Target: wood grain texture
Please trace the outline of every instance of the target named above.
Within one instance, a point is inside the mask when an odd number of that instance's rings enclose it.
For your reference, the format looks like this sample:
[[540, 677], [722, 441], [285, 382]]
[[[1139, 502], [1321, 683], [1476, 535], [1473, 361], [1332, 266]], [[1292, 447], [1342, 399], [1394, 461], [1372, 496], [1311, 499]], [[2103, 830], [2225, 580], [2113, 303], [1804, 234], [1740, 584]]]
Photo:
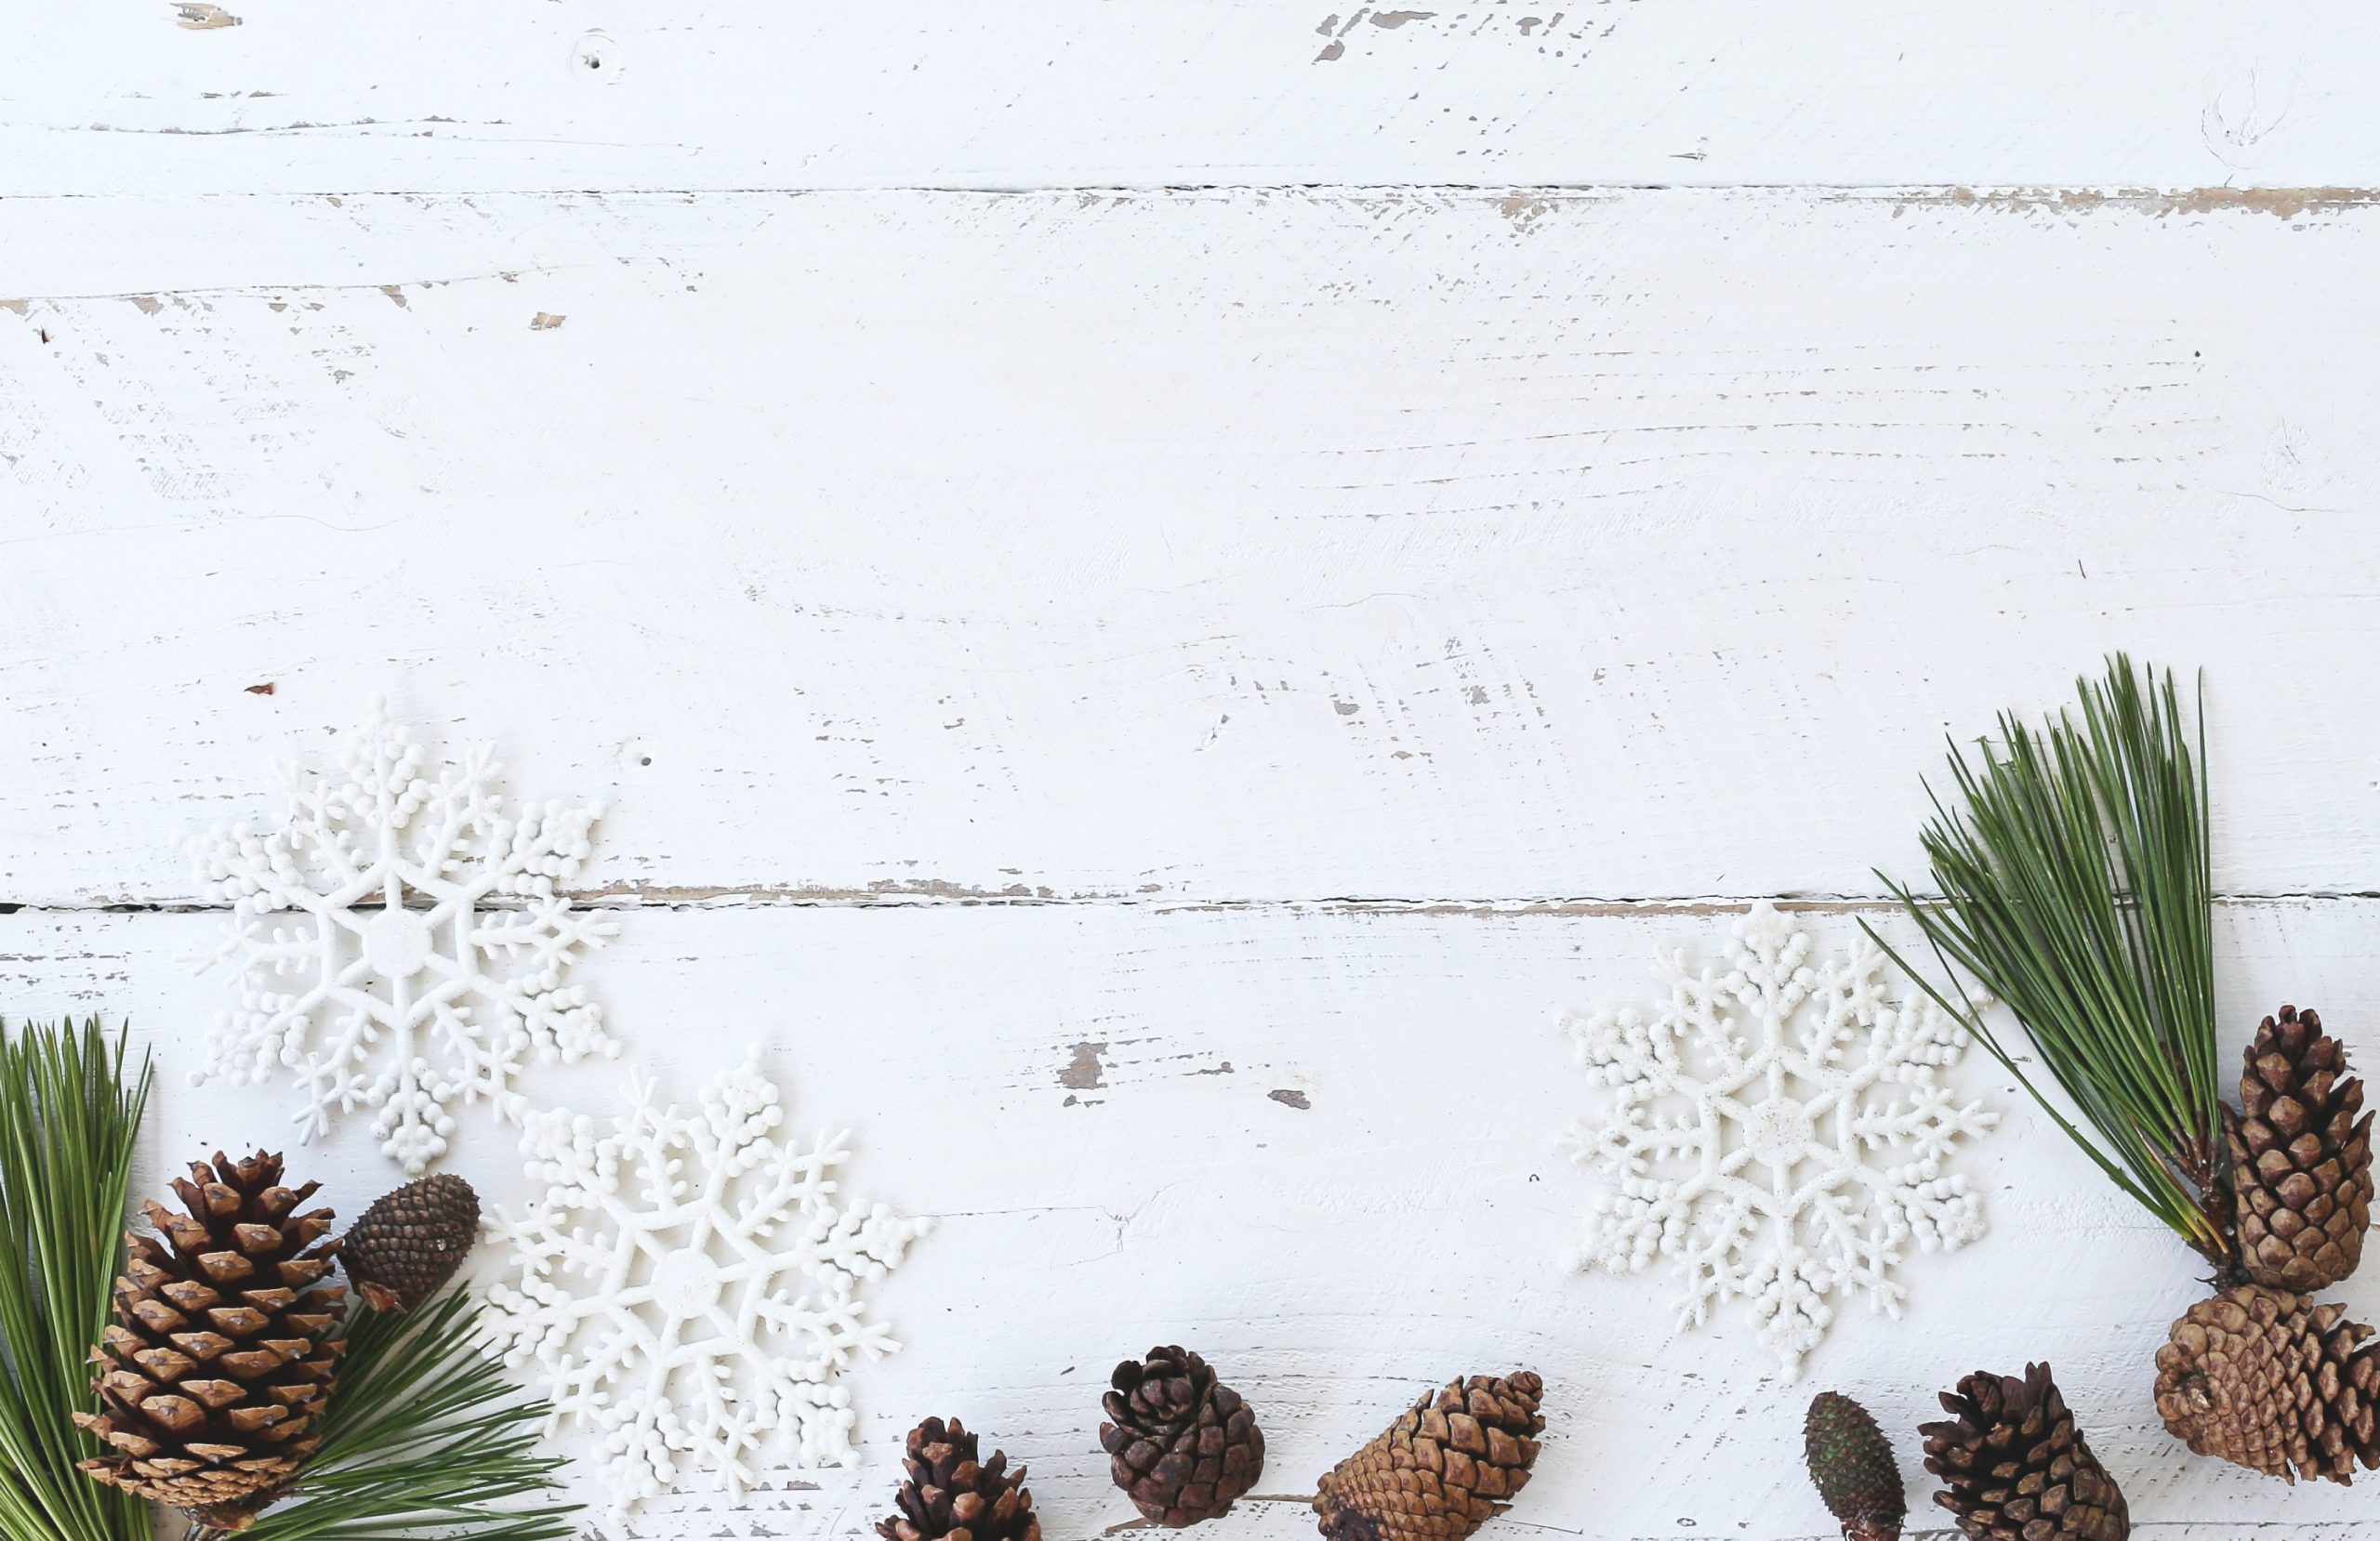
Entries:
[[1924, 775], [2002, 707], [2051, 708], [2108, 648], [2208, 670], [2221, 888], [2253, 893], [2375, 891], [2379, 728], [2363, 640], [2380, 620], [2380, 551], [2370, 539], [2380, 312], [2359, 299], [2380, 251], [2380, 207], [2166, 209], [1892, 193], [1678, 191], [1608, 195], [804, 195], [7, 201], [0, 204], [0, 484], [10, 491], [0, 626], [0, 902], [187, 902], [178, 836], [262, 809], [275, 756], [313, 756], [377, 689], [435, 737], [497, 740], [524, 796], [609, 796], [598, 888], [615, 901], [1526, 903], [1880, 891], [1871, 867], [1914, 872]]
[[2380, 150], [2369, 131], [2368, 85], [2380, 65], [2380, 22], [2351, 0], [2263, 7], [2195, 0], [1913, 7], [1867, 0], [1786, 7], [1752, 0], [1286, 4], [1274, 0], [1020, 0], [992, 7], [701, 0], [658, 8], [602, 0], [493, 8], [466, 0], [252, 0], [179, 7], [158, 0], [147, 7], [22, 7], [0, 70], [0, 194], [196, 191], [419, 191], [1264, 184], [2035, 184], [2075, 187], [2374, 186]]
[[[1911, 1311], [1897, 1326], [1848, 1311], [1799, 1384], [1781, 1384], [1739, 1316], [1680, 1336], [1651, 1282], [1563, 1275], [1557, 1266], [1594, 1186], [1556, 1147], [1594, 1095], [1555, 1020], [1564, 1008], [1648, 999], [1657, 948], [1714, 957], [1726, 917], [1160, 913], [1091, 904], [1069, 908], [677, 911], [638, 915], [587, 975], [628, 1040], [629, 1060], [681, 1097], [757, 1039], [787, 1082], [794, 1127], [857, 1126], [852, 1189], [942, 1221], [876, 1297], [907, 1346], [853, 1377], [867, 1464], [857, 1471], [781, 1477], [742, 1513], [691, 1495], [643, 1516], [630, 1535], [860, 1537], [887, 1500], [900, 1432], [919, 1416], [959, 1414], [1028, 1464], [1051, 1537], [1080, 1541], [1132, 1520], [1096, 1451], [1097, 1394], [1109, 1363], [1155, 1341], [1187, 1340], [1216, 1360], [1260, 1410], [1271, 1449], [1263, 1494], [1295, 1495], [1424, 1384], [1459, 1372], [1531, 1363], [1550, 1380], [1547, 1456], [1502, 1534], [1782, 1541], [1821, 1534], [1823, 1518], [1795, 1462], [1801, 1406], [1821, 1386], [1860, 1395], [1897, 1434], [1921, 1502], [1911, 1429], [1958, 1374], [2047, 1356], [2149, 1535], [2330, 1537], [2370, 1534], [2370, 1494], [2281, 1485], [2187, 1455], [2157, 1426], [2146, 1387], [2165, 1322], [2202, 1291], [2184, 1250], [2127, 1205], [1976, 1055], [1957, 1081], [1995, 1100], [2008, 1124], [1960, 1162], [1985, 1192], [1991, 1232], [1962, 1254], [1911, 1261]], [[176, 963], [211, 933], [216, 916], [24, 913], [0, 918], [0, 996], [27, 1010], [117, 1010], [181, 1067], [222, 993]], [[2228, 1047], [2283, 997], [2313, 1004], [2351, 1034], [2380, 1012], [2369, 953], [2380, 903], [2347, 901], [2263, 902], [2220, 911], [2217, 979]], [[150, 1136], [150, 1167], [194, 1144], [271, 1138], [271, 1099], [168, 1080]], [[388, 1177], [368, 1136], [353, 1128], [302, 1159], [349, 1210]], [[500, 1203], [522, 1192], [505, 1139], [474, 1112], [458, 1137], [455, 1162]], [[555, 1074], [546, 1094], [582, 1112], [617, 1111], [623, 1067]], [[1228, 1533], [1277, 1541], [1313, 1532], [1300, 1504], [1259, 1504]], [[2366, 1318], [2380, 1309], [2380, 1281], [2368, 1275], [2341, 1293]], [[1822, 914], [1805, 920], [1824, 946], [1846, 944], [1852, 922]]]

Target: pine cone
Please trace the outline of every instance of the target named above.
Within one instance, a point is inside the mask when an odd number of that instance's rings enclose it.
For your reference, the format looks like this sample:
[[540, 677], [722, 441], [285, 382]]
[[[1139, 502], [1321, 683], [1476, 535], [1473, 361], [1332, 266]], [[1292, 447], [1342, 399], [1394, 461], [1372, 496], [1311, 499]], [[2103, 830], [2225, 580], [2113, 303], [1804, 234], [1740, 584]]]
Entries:
[[2371, 1165], [2371, 1114], [2363, 1113], [2360, 1081], [2347, 1073], [2344, 1045], [2322, 1032], [2318, 1014], [2283, 1006], [2278, 1020], [2267, 1017], [2245, 1052], [2241, 1113], [2225, 1113], [2238, 1202], [2238, 1229], [2244, 1268], [2254, 1283], [2304, 1294], [2347, 1278], [2359, 1264], [2374, 1192]]
[[1527, 1482], [1545, 1420], [1538, 1414], [1543, 1384], [1536, 1373], [1522, 1371], [1506, 1377], [1474, 1376], [1422, 1397], [1380, 1435], [1321, 1478], [1315, 1501], [1321, 1534], [1330, 1541], [1457, 1541], [1469, 1535]]
[[1108, 1419], [1099, 1429], [1103, 1448], [1111, 1455], [1111, 1477], [1149, 1521], [1177, 1528], [1225, 1514], [1262, 1475], [1264, 1440], [1247, 1403], [1198, 1355], [1172, 1346], [1153, 1348], [1143, 1362], [1125, 1362], [1116, 1368], [1103, 1403]]
[[1805, 1416], [1805, 1455], [1810, 1477], [1831, 1515], [1840, 1522], [1844, 1541], [1898, 1541], [1907, 1508], [1902, 1478], [1891, 1447], [1866, 1409], [1849, 1398], [1829, 1390], [1814, 1398]]
[[114, 1449], [80, 1466], [94, 1478], [189, 1513], [198, 1522], [217, 1529], [240, 1530], [287, 1487], [318, 1442], [317, 1428], [334, 1383], [347, 1290], [324, 1280], [337, 1247], [329, 1209], [296, 1213], [320, 1185], [284, 1188], [282, 1157], [262, 1152], [234, 1165], [220, 1153], [172, 1184], [185, 1215], [149, 1200], [144, 1210], [159, 1236], [128, 1234], [126, 1271], [114, 1285], [114, 1320], [92, 1352], [102, 1412], [74, 1415], [78, 1425]]
[[989, 1462], [978, 1464], [978, 1439], [957, 1419], [927, 1418], [908, 1434], [905, 1465], [907, 1476], [895, 1499], [900, 1512], [879, 1523], [877, 1530], [884, 1541], [1039, 1541], [1040, 1529], [1029, 1491], [1023, 1486], [1026, 1469], [1007, 1472], [1005, 1453], [996, 1452]]
[[343, 1241], [342, 1258], [349, 1279], [373, 1309], [403, 1311], [418, 1307], [454, 1276], [477, 1239], [481, 1212], [478, 1197], [468, 1182], [456, 1176], [438, 1174], [410, 1182], [375, 1201], [350, 1228]]
[[2380, 1353], [2362, 1346], [2372, 1328], [2344, 1320], [2344, 1309], [2253, 1284], [2229, 1288], [2192, 1306], [2175, 1324], [2156, 1361], [2155, 1402], [2168, 1429], [2198, 1455], [2218, 1456], [2270, 1476], [2322, 1478], [2347, 1485], [2357, 1467], [2380, 1468]]
[[1947, 1483], [1935, 1501], [1954, 1515], [1960, 1532], [1977, 1541], [2123, 1541], [2129, 1534], [2128, 1507], [2077, 1429], [2045, 1364], [2031, 1364], [2023, 1379], [1980, 1373], [1967, 1376], [1939, 1400], [1953, 1419], [1922, 1426], [1925, 1469]]

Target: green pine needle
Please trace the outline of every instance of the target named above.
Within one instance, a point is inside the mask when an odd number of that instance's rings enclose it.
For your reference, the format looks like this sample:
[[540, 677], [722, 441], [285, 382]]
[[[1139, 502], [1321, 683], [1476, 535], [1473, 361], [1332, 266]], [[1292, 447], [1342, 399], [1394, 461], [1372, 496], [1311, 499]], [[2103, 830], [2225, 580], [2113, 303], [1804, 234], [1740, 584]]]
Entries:
[[[1875, 939], [1940, 1005], [1967, 1020], [1979, 1038], [2116, 1184], [2221, 1267], [2234, 1262], [2217, 1074], [2212, 959], [2212, 893], [2202, 724], [2187, 733], [2172, 674], [2137, 676], [2128, 656], [2115, 655], [2104, 681], [2078, 680], [2081, 720], [2065, 712], [2035, 730], [2003, 713], [1997, 744], [1983, 743], [1973, 764], [1952, 744], [1950, 769], [1962, 807], [1946, 808], [1938, 796], [1922, 839], [1941, 900], [1924, 900], [1878, 873], [1925, 936], [1945, 978], [1937, 987]], [[2098, 1138], [2088, 1137], [2046, 1099], [1955, 988], [1961, 970], [2011, 1008], [2052, 1077]]]
[[549, 1407], [522, 1398], [482, 1346], [476, 1304], [459, 1288], [411, 1312], [380, 1312], [357, 1303], [320, 1448], [289, 1496], [264, 1512], [240, 1541], [405, 1541], [434, 1536], [457, 1541], [562, 1541], [575, 1534], [577, 1506], [559, 1503], [554, 1477], [565, 1461], [534, 1454]]
[[127, 1082], [126, 1036], [110, 1042], [97, 1017], [83, 1023], [25, 1024], [13, 1042], [0, 1041], [0, 1534], [18, 1541], [149, 1541], [146, 1507], [119, 1489], [100, 1484], [76, 1469], [79, 1460], [99, 1453], [99, 1445], [73, 1427], [73, 1413], [96, 1409], [86, 1355], [108, 1320], [112, 1283], [118, 1271], [135, 1143], [153, 1073], [147, 1058]]

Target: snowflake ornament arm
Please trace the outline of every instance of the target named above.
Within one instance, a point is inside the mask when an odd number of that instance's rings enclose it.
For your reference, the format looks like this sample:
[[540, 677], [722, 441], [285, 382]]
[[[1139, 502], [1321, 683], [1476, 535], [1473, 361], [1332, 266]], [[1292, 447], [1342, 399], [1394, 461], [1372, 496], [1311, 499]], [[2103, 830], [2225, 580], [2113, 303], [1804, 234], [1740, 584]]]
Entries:
[[658, 1105], [651, 1086], [639, 1084], [633, 1111], [608, 1127], [559, 1112], [530, 1119], [522, 1142], [529, 1176], [544, 1187], [526, 1213], [495, 1215], [488, 1234], [510, 1253], [507, 1282], [488, 1291], [492, 1341], [512, 1365], [529, 1371], [553, 1404], [555, 1418], [600, 1431], [620, 1510], [681, 1482], [694, 1467], [732, 1495], [751, 1483], [758, 1461], [781, 1452], [806, 1467], [851, 1463], [855, 1418], [840, 1373], [854, 1361], [897, 1350], [890, 1327], [868, 1317], [861, 1291], [896, 1267], [929, 1223], [845, 1197], [835, 1176], [850, 1155], [847, 1134], [802, 1146], [784, 1139], [780, 1094], [756, 1054], [707, 1089], [695, 1113]]
[[1668, 1002], [1655, 1017], [1606, 1009], [1567, 1019], [1580, 1061], [1610, 1093], [1604, 1116], [1574, 1125], [1571, 1145], [1580, 1164], [1603, 1171], [1616, 1190], [1597, 1196], [1572, 1267], [1638, 1272], [1665, 1258], [1678, 1283], [1681, 1326], [1703, 1326], [1716, 1307], [1742, 1298], [1790, 1375], [1825, 1336], [1840, 1296], [1864, 1296], [1871, 1309], [1897, 1316], [1906, 1290], [1894, 1273], [1912, 1241], [1921, 1251], [1952, 1250], [1982, 1234], [1980, 1196], [1946, 1167], [1960, 1144], [1990, 1131], [1998, 1117], [1977, 1101], [1959, 1102], [1940, 1078], [1965, 1052], [1965, 1028], [1928, 999], [1903, 1004], [1886, 991], [1882, 951], [1864, 940], [1848, 956], [1811, 963], [1811, 939], [1765, 902], [1734, 925], [1726, 971], [1692, 971], [1678, 954], [1660, 960]]
[[210, 894], [231, 905], [221, 942], [199, 962], [228, 972], [240, 994], [211, 1036], [201, 1075], [256, 1085], [286, 1071], [305, 1099], [293, 1117], [301, 1140], [327, 1132], [337, 1114], [370, 1109], [385, 1152], [416, 1176], [445, 1152], [456, 1105], [486, 1100], [504, 1120], [519, 1123], [526, 1109], [516, 1085], [531, 1061], [616, 1053], [598, 1006], [567, 977], [575, 963], [615, 934], [614, 923], [576, 909], [560, 891], [582, 871], [599, 806], [549, 803], [514, 818], [506, 814], [493, 748], [479, 745], [429, 778], [424, 749], [404, 728], [388, 723], [377, 703], [364, 728], [342, 742], [337, 773], [307, 777], [292, 769], [283, 820], [269, 832], [234, 823], [189, 844], [194, 865]]

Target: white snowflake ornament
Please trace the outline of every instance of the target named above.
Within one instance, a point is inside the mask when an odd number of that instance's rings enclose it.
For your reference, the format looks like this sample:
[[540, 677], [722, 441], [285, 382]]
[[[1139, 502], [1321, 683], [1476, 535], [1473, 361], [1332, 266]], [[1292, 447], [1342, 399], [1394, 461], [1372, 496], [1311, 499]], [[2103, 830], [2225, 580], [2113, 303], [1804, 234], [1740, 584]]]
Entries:
[[528, 1173], [545, 1191], [521, 1216], [499, 1211], [487, 1227], [490, 1239], [511, 1249], [506, 1282], [487, 1291], [491, 1343], [551, 1401], [555, 1426], [565, 1420], [600, 1431], [617, 1511], [681, 1484], [687, 1466], [708, 1469], [722, 1492], [742, 1493], [764, 1455], [789, 1451], [801, 1468], [853, 1464], [854, 1415], [840, 1373], [858, 1356], [875, 1359], [900, 1347], [884, 1324], [867, 1321], [860, 1286], [882, 1280], [932, 1223], [843, 1197], [835, 1174], [850, 1153], [847, 1131], [800, 1148], [777, 1135], [785, 1112], [757, 1053], [705, 1090], [697, 1113], [655, 1108], [651, 1085], [637, 1083], [634, 1110], [606, 1129], [564, 1111], [533, 1116], [522, 1141]]
[[1886, 994], [1884, 952], [1863, 935], [1849, 956], [1811, 962], [1811, 939], [1765, 901], [1734, 924], [1725, 971], [1690, 972], [1682, 954], [1659, 962], [1669, 998], [1655, 1015], [1606, 1008], [1565, 1019], [1580, 1063], [1614, 1093], [1607, 1114], [1574, 1125], [1571, 1139], [1580, 1164], [1602, 1170], [1618, 1188], [1597, 1200], [1571, 1267], [1639, 1273], [1663, 1258], [1680, 1282], [1681, 1325], [1702, 1326], [1714, 1305], [1744, 1298], [1790, 1378], [1831, 1324], [1833, 1297], [1865, 1295], [1871, 1308], [1897, 1317], [1906, 1290], [1892, 1275], [1912, 1242], [1920, 1251], [1951, 1251], [1984, 1232], [1980, 1196], [1946, 1167], [1961, 1141], [1987, 1133], [1998, 1120], [1980, 1101], [1959, 1102], [1942, 1078], [1970, 1043], [1963, 1023], [1924, 996], [1907, 1003]]
[[198, 962], [225, 968], [239, 991], [239, 1006], [219, 1018], [198, 1077], [260, 1085], [287, 1070], [306, 1097], [294, 1117], [302, 1142], [328, 1130], [335, 1113], [372, 1108], [384, 1152], [416, 1177], [445, 1152], [456, 1105], [485, 1100], [505, 1121], [520, 1123], [526, 1104], [515, 1083], [531, 1060], [616, 1054], [599, 1007], [567, 976], [579, 956], [615, 935], [615, 924], [575, 908], [558, 891], [578, 876], [601, 806], [558, 803], [508, 813], [492, 746], [481, 745], [429, 775], [423, 747], [376, 704], [364, 728], [341, 741], [337, 773], [310, 775], [287, 767], [285, 811], [271, 828], [230, 823], [187, 844], [207, 895], [231, 906], [220, 944]]

